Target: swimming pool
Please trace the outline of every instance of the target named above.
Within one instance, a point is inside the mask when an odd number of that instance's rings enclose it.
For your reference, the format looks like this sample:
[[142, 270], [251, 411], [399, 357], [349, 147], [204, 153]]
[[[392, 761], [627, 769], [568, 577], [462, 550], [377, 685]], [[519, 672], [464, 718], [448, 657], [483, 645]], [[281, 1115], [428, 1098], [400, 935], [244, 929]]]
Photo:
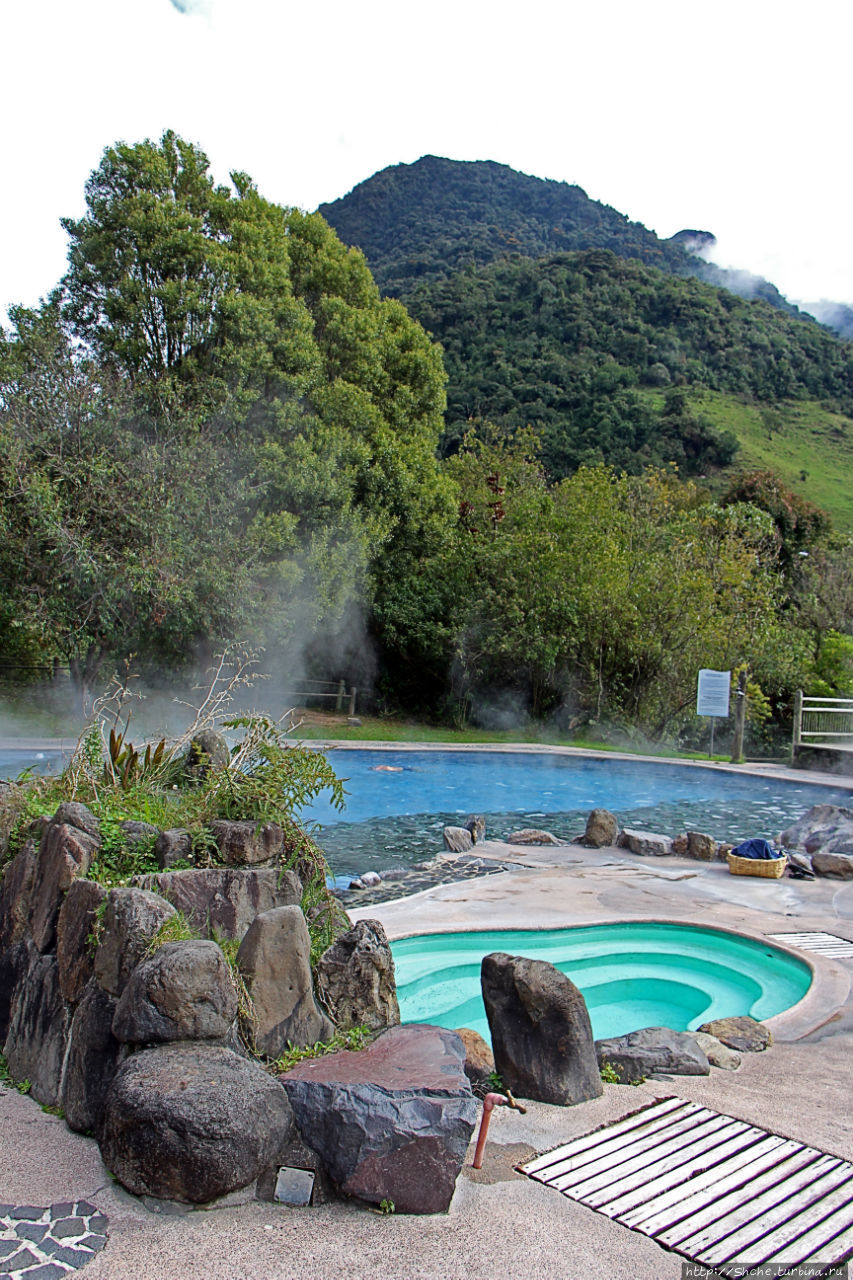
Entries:
[[762, 1021], [791, 1007], [805, 995], [811, 985], [812, 971], [802, 960], [770, 944], [720, 930], [655, 922], [631, 922], [548, 930], [445, 933], [411, 937], [392, 942], [402, 1022], [428, 1022], [448, 1028], [470, 1027], [489, 1039], [489, 1031], [480, 992], [480, 962], [486, 953], [501, 951], [548, 961], [568, 975], [584, 994], [597, 1040], [650, 1026], [666, 1026], [676, 1030], [691, 1030], [716, 1017], [748, 1014]]
[[543, 827], [566, 839], [582, 832], [588, 812], [598, 806], [612, 810], [623, 826], [636, 826], [673, 835], [690, 828], [711, 832], [719, 839], [737, 842], [751, 836], [772, 838], [815, 803], [850, 804], [850, 787], [830, 787], [732, 772], [723, 769], [615, 758], [596, 758], [550, 752], [350, 749], [331, 752], [330, 759], [348, 792], [346, 809], [338, 815], [323, 796], [303, 812], [303, 817], [323, 824], [319, 840], [335, 873], [356, 875], [364, 871], [414, 865], [442, 851], [442, 828], [473, 812], [486, 816], [488, 836], [502, 838], [522, 826]]

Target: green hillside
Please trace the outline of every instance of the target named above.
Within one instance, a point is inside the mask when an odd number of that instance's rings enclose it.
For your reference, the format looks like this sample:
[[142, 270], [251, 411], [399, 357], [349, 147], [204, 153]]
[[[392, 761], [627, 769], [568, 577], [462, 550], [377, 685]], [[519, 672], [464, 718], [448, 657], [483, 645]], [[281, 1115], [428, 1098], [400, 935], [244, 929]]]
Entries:
[[[853, 529], [853, 419], [826, 408], [817, 401], [783, 401], [767, 406], [722, 393], [696, 390], [690, 394], [690, 404], [696, 414], [705, 417], [719, 429], [732, 431], [738, 439], [739, 450], [736, 456], [738, 470], [771, 469], [798, 495], [826, 511], [839, 529]], [[663, 408], [664, 398], [660, 393], [646, 392], [650, 405], [657, 413]], [[720, 482], [725, 478], [727, 472], [720, 472]]]

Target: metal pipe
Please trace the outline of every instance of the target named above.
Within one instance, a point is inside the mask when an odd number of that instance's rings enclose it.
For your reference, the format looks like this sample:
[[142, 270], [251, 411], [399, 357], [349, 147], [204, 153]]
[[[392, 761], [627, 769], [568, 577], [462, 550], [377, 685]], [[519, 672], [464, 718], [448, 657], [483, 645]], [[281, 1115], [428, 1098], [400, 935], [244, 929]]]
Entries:
[[482, 1166], [482, 1162], [488, 1131], [491, 1113], [494, 1107], [505, 1105], [517, 1110], [522, 1114], [526, 1114], [526, 1109], [517, 1102], [508, 1091], [506, 1095], [500, 1093], [488, 1092], [483, 1099], [483, 1112], [472, 1167], [479, 1170]]

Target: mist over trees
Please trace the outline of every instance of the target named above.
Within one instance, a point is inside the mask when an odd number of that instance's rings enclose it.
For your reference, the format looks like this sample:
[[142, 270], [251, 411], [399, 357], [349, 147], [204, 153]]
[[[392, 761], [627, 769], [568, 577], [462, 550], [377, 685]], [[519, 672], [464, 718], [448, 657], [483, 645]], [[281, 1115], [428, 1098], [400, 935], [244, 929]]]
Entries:
[[[606, 723], [672, 737], [690, 724], [697, 668], [750, 666], [757, 710], [783, 718], [797, 686], [845, 690], [853, 679], [851, 546], [824, 515], [766, 473], [739, 477], [715, 498], [688, 476], [731, 460], [737, 442], [696, 415], [684, 391], [692, 382], [751, 394], [849, 396], [851, 349], [799, 320], [599, 250], [501, 263], [412, 287], [410, 304], [445, 344], [445, 354], [398, 298], [382, 297], [361, 251], [346, 247], [321, 216], [272, 204], [242, 172], [218, 186], [201, 149], [167, 132], [160, 141], [110, 146], [86, 184], [86, 213], [63, 223], [69, 237], [69, 271], [40, 309], [14, 309], [0, 348], [0, 666], [18, 683], [61, 664], [84, 695], [130, 654], [143, 669], [176, 668], [233, 642], [287, 646], [321, 678], [352, 677], [335, 639], [357, 614], [377, 669], [373, 706], [459, 722], [483, 717], [496, 701], [564, 728]], [[643, 259], [656, 248], [623, 218]], [[655, 411], [642, 396], [653, 388], [665, 398]], [[445, 359], [452, 389], [446, 417]]]

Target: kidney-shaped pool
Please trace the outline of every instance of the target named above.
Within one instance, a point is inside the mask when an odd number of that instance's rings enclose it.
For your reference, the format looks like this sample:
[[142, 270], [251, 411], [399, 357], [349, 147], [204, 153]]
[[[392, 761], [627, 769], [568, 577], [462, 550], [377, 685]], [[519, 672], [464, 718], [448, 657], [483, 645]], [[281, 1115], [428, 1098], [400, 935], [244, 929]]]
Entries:
[[449, 1028], [470, 1027], [489, 1039], [489, 1029], [480, 992], [480, 966], [483, 955], [499, 951], [548, 961], [567, 974], [584, 995], [596, 1039], [619, 1035], [648, 1026], [666, 1026], [675, 1030], [690, 1030], [713, 1018], [747, 1014], [762, 1021], [792, 1007], [808, 992], [813, 972], [802, 960], [772, 945], [720, 930], [656, 922], [630, 922], [549, 930], [442, 933], [410, 937], [392, 942], [402, 1022], [426, 1022]]

